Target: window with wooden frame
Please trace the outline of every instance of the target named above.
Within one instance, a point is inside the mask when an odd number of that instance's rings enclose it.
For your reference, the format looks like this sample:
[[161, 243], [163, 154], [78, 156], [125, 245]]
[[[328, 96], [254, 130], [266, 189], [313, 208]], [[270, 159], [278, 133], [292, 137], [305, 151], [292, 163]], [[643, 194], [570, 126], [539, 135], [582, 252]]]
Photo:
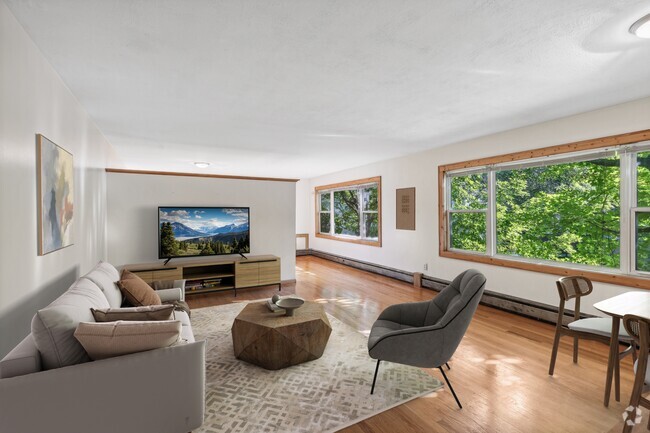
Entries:
[[650, 130], [446, 165], [439, 167], [439, 216], [440, 256], [560, 275], [582, 275], [597, 281], [650, 289]]
[[319, 237], [374, 246], [381, 246], [381, 176], [359, 180], [315, 187], [316, 205], [316, 236]]

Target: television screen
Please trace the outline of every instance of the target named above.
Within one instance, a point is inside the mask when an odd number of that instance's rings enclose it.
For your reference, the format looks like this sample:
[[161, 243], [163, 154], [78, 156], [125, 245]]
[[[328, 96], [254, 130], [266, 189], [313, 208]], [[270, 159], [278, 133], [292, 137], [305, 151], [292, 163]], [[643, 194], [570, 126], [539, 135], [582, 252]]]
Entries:
[[246, 253], [250, 253], [249, 218], [249, 207], [158, 207], [159, 246], [159, 258], [187, 257]]

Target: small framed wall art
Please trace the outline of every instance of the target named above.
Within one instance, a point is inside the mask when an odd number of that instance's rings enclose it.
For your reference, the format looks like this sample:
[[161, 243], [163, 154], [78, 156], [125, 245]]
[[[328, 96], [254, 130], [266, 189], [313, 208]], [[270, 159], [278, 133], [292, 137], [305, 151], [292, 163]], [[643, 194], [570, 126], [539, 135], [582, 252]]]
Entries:
[[396, 229], [401, 230], [415, 230], [415, 187], [396, 189]]
[[69, 246], [73, 244], [74, 186], [73, 155], [40, 134], [37, 134], [37, 178], [39, 255], [44, 255]]

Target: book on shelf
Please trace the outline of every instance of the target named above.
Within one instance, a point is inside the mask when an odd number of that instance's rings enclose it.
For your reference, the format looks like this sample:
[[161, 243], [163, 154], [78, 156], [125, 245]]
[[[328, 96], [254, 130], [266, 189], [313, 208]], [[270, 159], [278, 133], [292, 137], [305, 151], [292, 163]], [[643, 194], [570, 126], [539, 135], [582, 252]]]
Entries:
[[203, 284], [220, 284], [222, 280], [222, 278], [210, 278], [212, 279], [207, 279], [203, 280]]

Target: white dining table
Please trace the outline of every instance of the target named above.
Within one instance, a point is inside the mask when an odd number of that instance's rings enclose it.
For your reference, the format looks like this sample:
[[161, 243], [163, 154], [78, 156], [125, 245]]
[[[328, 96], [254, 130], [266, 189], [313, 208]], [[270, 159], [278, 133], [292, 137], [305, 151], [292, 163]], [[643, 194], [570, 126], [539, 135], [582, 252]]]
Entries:
[[[630, 291], [601, 301], [594, 304], [594, 308], [612, 317], [612, 326], [610, 347], [608, 361], [604, 403], [607, 408], [610, 397], [612, 380], [619, 351], [619, 343], [618, 338], [614, 338], [619, 334], [621, 318], [625, 315], [630, 314], [640, 316], [646, 318], [650, 318], [650, 291]], [[615, 390], [615, 395], [616, 401], [620, 401], [620, 390], [618, 385]]]

